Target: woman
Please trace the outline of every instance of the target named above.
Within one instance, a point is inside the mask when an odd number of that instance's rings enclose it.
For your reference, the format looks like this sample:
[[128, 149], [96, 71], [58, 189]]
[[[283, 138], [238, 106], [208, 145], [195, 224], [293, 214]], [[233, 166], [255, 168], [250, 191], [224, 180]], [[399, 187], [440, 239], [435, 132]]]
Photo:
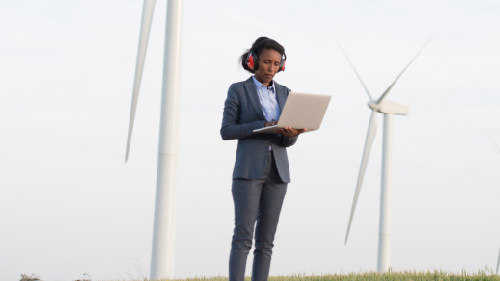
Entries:
[[235, 83], [229, 87], [228, 94], [225, 104], [221, 132], [222, 140], [238, 140], [235, 165], [233, 175], [232, 191], [235, 208], [235, 225], [229, 264], [229, 281], [243, 281], [247, 257], [251, 248], [255, 223], [255, 246], [252, 275], [252, 281], [267, 280], [270, 266], [274, 238], [282, 205], [287, 189], [287, 185], [290, 181], [288, 159], [286, 149], [297, 141], [298, 135], [306, 130], [295, 130], [289, 127], [279, 130], [274, 134], [256, 134], [253, 130], [269, 126], [276, 125], [290, 91], [287, 87], [277, 84], [273, 79], [276, 73], [284, 70], [286, 58], [284, 47], [274, 40], [264, 37], [260, 37], [253, 43], [252, 48], [239, 57], [243, 68], [255, 75], [243, 82]]

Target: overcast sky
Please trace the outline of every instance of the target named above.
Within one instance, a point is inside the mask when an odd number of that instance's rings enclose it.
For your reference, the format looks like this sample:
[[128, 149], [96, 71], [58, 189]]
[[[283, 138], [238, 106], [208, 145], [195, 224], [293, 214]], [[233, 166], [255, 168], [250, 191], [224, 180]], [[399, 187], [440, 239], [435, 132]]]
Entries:
[[[285, 46], [288, 58], [286, 71], [277, 75], [275, 80], [295, 91], [333, 95], [320, 130], [303, 136], [289, 150], [291, 181], [278, 227], [270, 275], [336, 273], [376, 269], [378, 233], [383, 115], [378, 115], [379, 126], [347, 245], [343, 244], [370, 114], [367, 95], [334, 40], [338, 38], [372, 94], [377, 98], [432, 35], [433, 40], [397, 83], [387, 99], [410, 106], [410, 115], [394, 117], [394, 171], [393, 175], [392, 266], [394, 270], [415, 270], [476, 271], [486, 266], [495, 269], [500, 246], [500, 156], [487, 134], [500, 144], [500, 3], [496, 1], [184, 1], [184, 37], [175, 266], [175, 278], [226, 275], [234, 220], [231, 181], [237, 141], [222, 141], [219, 133], [226, 91], [231, 84], [250, 77], [238, 64], [237, 58], [259, 36], [269, 36]], [[149, 277], [154, 209], [161, 83], [166, 1], [157, 1], [128, 164], [124, 162], [132, 87], [143, 2], [139, 0], [72, 1], [9, 0], [0, 2], [0, 280], [18, 280], [21, 273], [40, 275], [43, 280], [74, 280], [87, 273], [95, 280]]]

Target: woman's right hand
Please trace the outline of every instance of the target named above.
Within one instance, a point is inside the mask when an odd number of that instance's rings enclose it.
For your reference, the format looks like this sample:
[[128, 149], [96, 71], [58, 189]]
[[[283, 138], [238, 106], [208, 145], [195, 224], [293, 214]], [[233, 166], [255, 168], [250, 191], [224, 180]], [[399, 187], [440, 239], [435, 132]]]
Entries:
[[277, 125], [278, 121], [272, 121], [270, 122], [265, 122], [264, 128], [265, 127], [267, 127]]

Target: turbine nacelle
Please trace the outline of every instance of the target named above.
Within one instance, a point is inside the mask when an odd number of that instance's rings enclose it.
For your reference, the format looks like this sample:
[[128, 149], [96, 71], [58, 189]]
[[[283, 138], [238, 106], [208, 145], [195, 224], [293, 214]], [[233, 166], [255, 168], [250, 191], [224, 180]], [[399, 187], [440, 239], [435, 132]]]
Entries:
[[383, 101], [377, 104], [376, 102], [372, 101], [368, 102], [368, 107], [373, 111], [381, 113], [390, 113], [394, 114], [405, 115], [409, 114], [410, 109], [409, 106], [404, 105], [396, 103], [391, 101], [385, 100], [383, 100]]

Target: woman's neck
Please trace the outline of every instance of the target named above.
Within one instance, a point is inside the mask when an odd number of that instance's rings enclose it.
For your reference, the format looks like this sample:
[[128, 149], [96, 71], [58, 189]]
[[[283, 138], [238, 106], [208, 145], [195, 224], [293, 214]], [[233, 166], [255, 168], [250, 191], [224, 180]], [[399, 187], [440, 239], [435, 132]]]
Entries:
[[272, 86], [273, 81], [272, 80], [269, 82], [264, 82], [263, 79], [261, 79], [258, 75], [254, 75], [254, 76], [258, 82], [259, 81], [262, 84], [268, 87], [268, 86]]

